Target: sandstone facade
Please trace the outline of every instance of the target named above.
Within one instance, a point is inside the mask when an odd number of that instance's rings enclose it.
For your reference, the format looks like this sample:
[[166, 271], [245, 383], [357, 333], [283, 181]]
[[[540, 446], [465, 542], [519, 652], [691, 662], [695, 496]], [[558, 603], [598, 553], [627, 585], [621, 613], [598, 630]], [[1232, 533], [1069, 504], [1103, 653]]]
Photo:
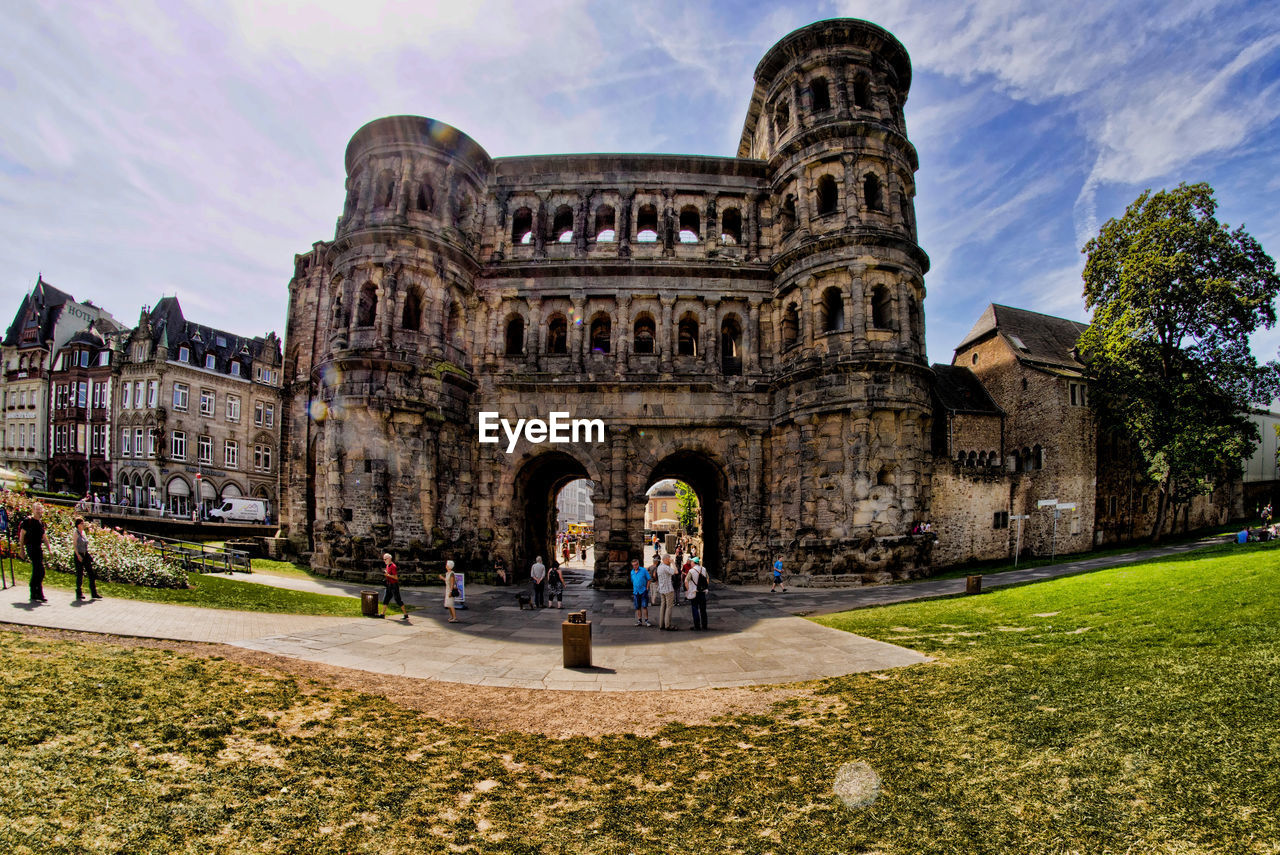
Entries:
[[[835, 20], [804, 27], [775, 44], [759, 65], [737, 156], [567, 155], [494, 159], [461, 131], [431, 119], [393, 116], [358, 130], [347, 148], [347, 202], [334, 236], [296, 259], [286, 337], [282, 520], [288, 537], [319, 571], [357, 578], [377, 572], [379, 552], [389, 548], [410, 580], [436, 574], [444, 556], [475, 573], [500, 556], [520, 575], [551, 540], [555, 491], [577, 477], [594, 483], [597, 582], [616, 583], [641, 545], [647, 487], [673, 476], [693, 485], [703, 505], [706, 561], [715, 575], [735, 581], [765, 579], [773, 552], [785, 553], [791, 569], [830, 582], [918, 575], [930, 564], [930, 539], [909, 533], [927, 514], [932, 406], [924, 343], [925, 255], [916, 244], [913, 201], [917, 160], [902, 119], [912, 71], [906, 52], [888, 32], [862, 21]], [[478, 414], [490, 410], [512, 421], [561, 411], [606, 421], [605, 441], [552, 446], [521, 440], [514, 449], [478, 442]]]

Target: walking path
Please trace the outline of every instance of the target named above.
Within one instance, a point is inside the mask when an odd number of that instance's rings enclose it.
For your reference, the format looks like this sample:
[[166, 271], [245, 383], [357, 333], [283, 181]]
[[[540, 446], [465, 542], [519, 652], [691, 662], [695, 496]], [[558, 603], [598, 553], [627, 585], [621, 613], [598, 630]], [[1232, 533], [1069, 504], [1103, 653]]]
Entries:
[[[784, 594], [770, 594], [764, 585], [714, 588], [709, 601], [711, 632], [690, 632], [688, 607], [677, 609], [678, 633], [636, 626], [629, 595], [589, 588], [590, 575], [570, 564], [566, 569], [565, 609], [521, 610], [517, 598], [526, 588], [467, 585], [467, 609], [459, 612], [462, 623], [447, 624], [441, 588], [405, 589], [405, 601], [418, 607], [407, 620], [305, 616], [230, 611], [115, 599], [76, 601], [69, 591], [48, 588], [49, 603], [29, 604], [25, 584], [0, 592], [0, 622], [120, 635], [225, 643], [285, 656], [379, 673], [483, 685], [603, 691], [637, 691], [775, 684], [898, 667], [928, 661], [917, 652], [821, 626], [798, 616], [964, 593], [964, 578], [852, 589], [793, 589]], [[1215, 539], [984, 576], [984, 589], [1045, 579], [1189, 551], [1222, 541]], [[561, 624], [567, 611], [585, 608], [592, 623], [593, 668], [567, 669], [562, 666]], [[352, 596], [370, 586], [260, 573], [236, 578], [276, 587]], [[649, 618], [657, 624], [656, 607]]]

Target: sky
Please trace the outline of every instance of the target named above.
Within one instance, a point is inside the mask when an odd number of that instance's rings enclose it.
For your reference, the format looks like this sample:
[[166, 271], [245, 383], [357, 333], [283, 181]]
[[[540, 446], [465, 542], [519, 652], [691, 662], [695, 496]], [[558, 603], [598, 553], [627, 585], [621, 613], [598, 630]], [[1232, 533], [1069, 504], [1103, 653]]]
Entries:
[[[1206, 180], [1216, 189], [1221, 221], [1246, 228], [1274, 257], [1280, 249], [1280, 12], [1273, 1], [916, 0], [801, 2], [558, 2], [389, 0], [123, 1], [10, 3], [0, 16], [0, 307], [6, 325], [37, 276], [133, 326], [142, 307], [176, 293], [189, 319], [241, 335], [283, 334], [294, 255], [332, 237], [344, 197], [343, 152], [352, 134], [369, 120], [392, 114], [428, 115], [465, 131], [493, 156], [602, 151], [735, 155], [758, 61], [791, 30], [828, 17], [855, 16], [884, 26], [905, 45], [915, 69], [905, 119], [919, 157], [916, 198], [919, 242], [932, 259], [925, 310], [929, 359], [944, 363], [990, 301], [1087, 321], [1081, 293], [1082, 245], [1144, 190]], [[1276, 358], [1280, 330], [1254, 337], [1260, 359]]]

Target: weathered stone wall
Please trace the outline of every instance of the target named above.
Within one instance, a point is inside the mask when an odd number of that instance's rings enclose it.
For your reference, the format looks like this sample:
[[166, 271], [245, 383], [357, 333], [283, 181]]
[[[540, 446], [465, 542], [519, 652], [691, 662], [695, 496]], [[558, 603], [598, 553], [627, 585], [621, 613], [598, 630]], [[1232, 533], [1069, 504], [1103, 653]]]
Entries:
[[996, 527], [996, 515], [1009, 509], [1012, 476], [1001, 467], [975, 467], [961, 466], [955, 461], [939, 460], [933, 472], [931, 517], [933, 532], [936, 538], [933, 548], [933, 560], [937, 566], [948, 566], [973, 561], [986, 561], [1013, 556], [1017, 531], [1017, 521]]

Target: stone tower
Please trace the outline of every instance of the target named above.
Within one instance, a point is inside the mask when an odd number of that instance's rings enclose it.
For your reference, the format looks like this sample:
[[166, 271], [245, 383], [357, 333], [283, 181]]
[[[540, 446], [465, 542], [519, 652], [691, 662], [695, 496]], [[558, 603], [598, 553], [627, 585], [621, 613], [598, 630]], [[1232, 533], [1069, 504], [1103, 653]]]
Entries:
[[[702, 500], [706, 562], [715, 575], [737, 582], [763, 578], [776, 550], [817, 583], [850, 583], [923, 573], [929, 562], [928, 540], [908, 533], [924, 512], [930, 376], [923, 354], [924, 255], [915, 243], [912, 203], [916, 157], [901, 120], [911, 74], [908, 56], [892, 35], [866, 21], [836, 20], [807, 26], [780, 41], [760, 63], [737, 158], [622, 153], [491, 158], [464, 133], [431, 119], [392, 116], [359, 129], [347, 149], [348, 196], [334, 239], [298, 257], [292, 282], [286, 357], [286, 466], [282, 480], [282, 521], [293, 544], [321, 571], [357, 578], [377, 572], [380, 552], [390, 549], [408, 578], [434, 578], [445, 556], [475, 574], [500, 557], [521, 577], [535, 555], [548, 555], [558, 489], [577, 477], [593, 482], [597, 584], [619, 583], [642, 541], [646, 488], [669, 476], [687, 481]], [[539, 417], [558, 411], [607, 423], [602, 440], [552, 446], [523, 438], [511, 449], [477, 441], [481, 411], [511, 419]]]

